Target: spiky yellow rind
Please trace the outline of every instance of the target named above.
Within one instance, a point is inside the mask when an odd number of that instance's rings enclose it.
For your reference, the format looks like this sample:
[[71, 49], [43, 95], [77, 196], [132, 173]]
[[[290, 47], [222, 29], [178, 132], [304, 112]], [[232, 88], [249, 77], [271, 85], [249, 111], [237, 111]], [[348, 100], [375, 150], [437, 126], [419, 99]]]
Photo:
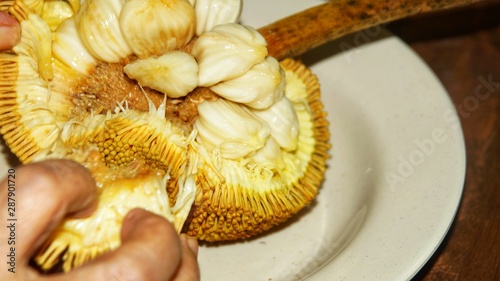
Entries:
[[[302, 84], [298, 92], [289, 95], [290, 100], [296, 104], [300, 125], [299, 141], [297, 150], [284, 155], [287, 167], [278, 173], [266, 171], [265, 167], [247, 167], [238, 161], [223, 159], [217, 164], [203, 166], [199, 171], [196, 178], [198, 188], [190, 220], [186, 227], [188, 235], [197, 236], [200, 240], [213, 241], [231, 240], [248, 238], [269, 229], [291, 217], [314, 199], [323, 180], [330, 146], [329, 141], [330, 136], [325, 112], [320, 97], [320, 87], [316, 76], [304, 65], [291, 59], [286, 59], [280, 63], [287, 73], [287, 82], [297, 79], [296, 83]], [[305, 110], [300, 110], [303, 101], [307, 104]], [[262, 176], [267, 172], [268, 176]]]

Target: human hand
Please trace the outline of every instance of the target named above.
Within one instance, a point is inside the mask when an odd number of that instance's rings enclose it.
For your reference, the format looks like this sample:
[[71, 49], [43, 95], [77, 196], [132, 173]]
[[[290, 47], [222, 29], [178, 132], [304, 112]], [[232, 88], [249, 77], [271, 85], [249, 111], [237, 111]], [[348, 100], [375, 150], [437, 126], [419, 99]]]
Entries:
[[12, 17], [8, 14], [0, 11], [0, 51], [9, 49], [16, 45], [20, 41], [21, 29], [19, 23]]
[[[29, 164], [10, 170], [7, 178], [2, 181], [0, 188], [0, 246], [0, 280], [70, 280], [74, 281], [83, 280], [149, 280], [154, 281], [158, 280], [192, 281], [201, 279], [197, 262], [197, 241], [184, 235], [179, 237], [170, 223], [161, 217], [141, 209], [135, 209], [129, 212], [124, 220], [121, 232], [122, 245], [114, 251], [103, 254], [94, 260], [67, 273], [43, 275], [28, 265], [30, 258], [65, 217], [83, 217], [90, 214], [96, 206], [96, 190], [95, 183], [87, 170], [79, 164], [66, 160], [50, 160], [42, 162]], [[15, 247], [13, 253], [11, 247]]]

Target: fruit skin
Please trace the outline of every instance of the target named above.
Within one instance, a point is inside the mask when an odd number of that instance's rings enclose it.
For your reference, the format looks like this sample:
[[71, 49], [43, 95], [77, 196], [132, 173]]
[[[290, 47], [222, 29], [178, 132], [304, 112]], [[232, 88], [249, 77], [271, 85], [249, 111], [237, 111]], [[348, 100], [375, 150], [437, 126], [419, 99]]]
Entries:
[[209, 165], [202, 165], [196, 178], [198, 188], [191, 214], [184, 228], [190, 236], [194, 236], [201, 240], [211, 241], [218, 241], [244, 239], [257, 235], [285, 221], [313, 200], [317, 194], [323, 180], [330, 146], [329, 139], [328, 123], [320, 96], [320, 87], [317, 79], [306, 66], [291, 59], [285, 59], [281, 64], [289, 77], [294, 76], [298, 77], [307, 90], [299, 95], [290, 97], [292, 103], [307, 102], [307, 112], [311, 113], [310, 119], [304, 118], [307, 114], [299, 115], [301, 133], [297, 150], [292, 153], [298, 154], [304, 153], [310, 155], [309, 161], [303, 165], [302, 169], [293, 169], [268, 179], [254, 177], [252, 183], [247, 180], [253, 173], [233, 160], [221, 160], [220, 164], [221, 169], [215, 170]]

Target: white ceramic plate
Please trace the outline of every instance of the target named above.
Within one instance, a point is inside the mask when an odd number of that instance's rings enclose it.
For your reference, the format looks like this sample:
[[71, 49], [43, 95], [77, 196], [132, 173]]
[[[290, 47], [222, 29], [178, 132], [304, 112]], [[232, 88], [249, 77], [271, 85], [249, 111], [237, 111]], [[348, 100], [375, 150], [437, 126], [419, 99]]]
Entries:
[[[290, 222], [267, 234], [246, 242], [231, 243], [215, 246], [202, 246], [199, 258], [203, 281], [225, 280], [255, 281], [300, 280], [405, 280], [411, 278], [425, 263], [440, 243], [452, 222], [462, 192], [465, 170], [465, 155], [463, 138], [459, 122], [452, 103], [443, 87], [426, 65], [401, 41], [378, 28], [373, 28], [363, 33], [344, 38], [315, 50], [303, 58], [318, 76], [322, 85], [323, 99], [329, 115], [333, 148], [325, 181], [315, 202]], [[280, 18], [325, 1], [303, 0], [253, 0], [244, 2], [242, 22], [255, 27], [260, 27]], [[347, 49], [357, 43], [364, 43], [357, 48]]]
[[[463, 138], [457, 116], [447, 94], [436, 78], [420, 59], [400, 41], [379, 29], [375, 28], [364, 33], [342, 39], [315, 50], [303, 58], [318, 76], [322, 84], [323, 97], [329, 116], [333, 147], [326, 178], [319, 195], [312, 205], [284, 225], [264, 235], [249, 241], [201, 247], [199, 258], [203, 281], [235, 280], [243, 281], [294, 280], [403, 280], [411, 278], [430, 257], [443, 238], [454, 216], [461, 194], [464, 179], [465, 157]], [[322, 2], [311, 0], [253, 0], [244, 2], [243, 23], [259, 27], [287, 15]], [[5, 174], [9, 162], [2, 158], [0, 164]], [[356, 43], [365, 43], [361, 46], [346, 51]]]

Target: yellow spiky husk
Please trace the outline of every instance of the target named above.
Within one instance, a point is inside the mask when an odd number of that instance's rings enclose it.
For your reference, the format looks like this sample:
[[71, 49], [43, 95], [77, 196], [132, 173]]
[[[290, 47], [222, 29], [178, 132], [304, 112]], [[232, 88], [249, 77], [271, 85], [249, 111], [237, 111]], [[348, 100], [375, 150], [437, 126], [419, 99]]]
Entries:
[[212, 165], [203, 165], [196, 177], [198, 188], [194, 206], [192, 210], [192, 217], [186, 227], [188, 235], [197, 236], [200, 240], [213, 241], [231, 240], [249, 238], [285, 221], [300, 210], [315, 198], [324, 176], [328, 157], [329, 141], [328, 121], [320, 97], [320, 87], [317, 79], [306, 66], [291, 59], [286, 59], [280, 63], [286, 71], [288, 76], [287, 80], [294, 76], [307, 90], [302, 92], [296, 97], [290, 98], [300, 104], [302, 98], [307, 103], [309, 110], [299, 113], [300, 129], [299, 142], [297, 150], [286, 155], [291, 162], [296, 161], [305, 154], [308, 160], [297, 166], [290, 165], [284, 171], [269, 178], [260, 177], [258, 169], [249, 169], [232, 160], [223, 160], [218, 164], [221, 168], [215, 171]]

